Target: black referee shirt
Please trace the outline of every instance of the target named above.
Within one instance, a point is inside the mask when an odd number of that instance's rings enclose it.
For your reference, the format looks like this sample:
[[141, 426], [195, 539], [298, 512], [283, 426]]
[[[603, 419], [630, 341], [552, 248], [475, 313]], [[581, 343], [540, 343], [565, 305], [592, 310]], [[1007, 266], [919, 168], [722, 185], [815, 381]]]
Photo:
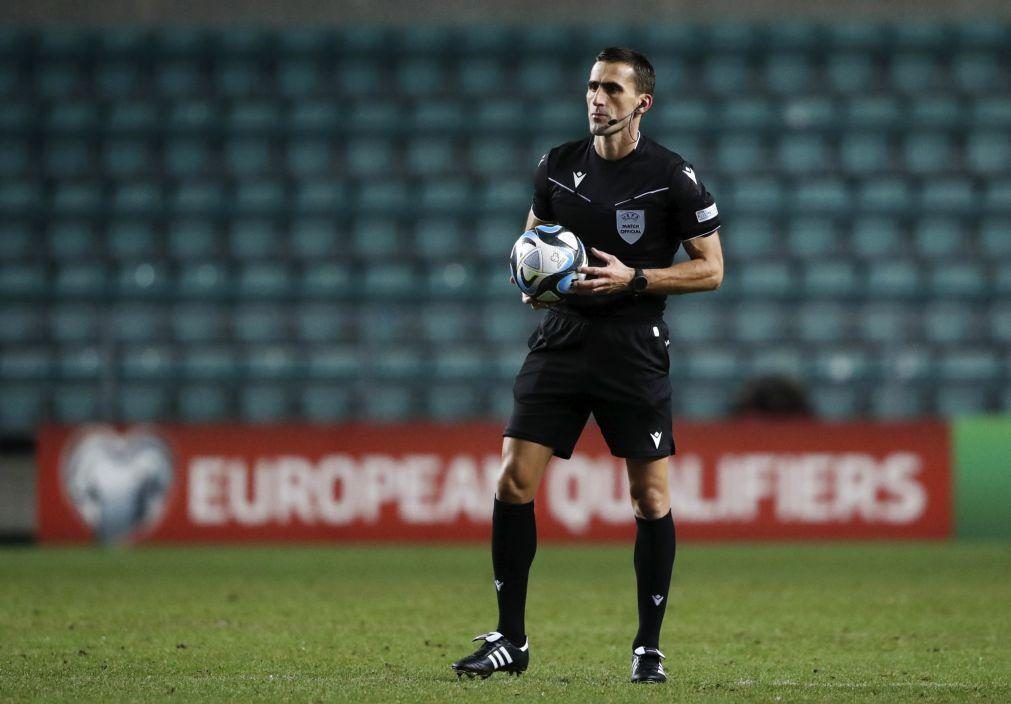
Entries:
[[[682, 157], [643, 135], [630, 155], [615, 161], [606, 160], [595, 152], [592, 137], [560, 145], [542, 157], [536, 171], [532, 212], [538, 219], [559, 224], [576, 234], [585, 244], [593, 266], [603, 264], [588, 252], [593, 247], [616, 256], [629, 267], [669, 268], [682, 241], [714, 233], [721, 226], [717, 206], [693, 168]], [[667, 296], [647, 294], [618, 293], [606, 295], [577, 295], [566, 298], [554, 308], [586, 315], [653, 317], [662, 315]]]

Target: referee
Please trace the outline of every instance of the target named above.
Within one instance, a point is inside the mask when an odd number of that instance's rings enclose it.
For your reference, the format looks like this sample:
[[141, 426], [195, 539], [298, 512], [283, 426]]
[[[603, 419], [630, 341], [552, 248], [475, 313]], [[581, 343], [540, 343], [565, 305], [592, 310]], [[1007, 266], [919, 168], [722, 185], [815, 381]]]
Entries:
[[[527, 669], [530, 655], [524, 620], [528, 574], [537, 548], [533, 499], [551, 456], [569, 458], [591, 412], [612, 454], [625, 459], [637, 529], [633, 560], [637, 583], [638, 629], [632, 642], [632, 682], [666, 682], [659, 642], [675, 555], [675, 535], [669, 500], [668, 458], [673, 452], [668, 330], [663, 318], [666, 296], [717, 289], [723, 277], [718, 208], [693, 167], [680, 156], [639, 133], [640, 121], [654, 103], [655, 72], [644, 55], [626, 48], [606, 48], [597, 55], [587, 83], [586, 98], [590, 137], [556, 147], [542, 157], [536, 169], [533, 200], [525, 228], [555, 222], [577, 234], [587, 247], [591, 265], [582, 269], [587, 279], [572, 286], [579, 294], [547, 307], [523, 295], [523, 303], [549, 310], [527, 344], [530, 351], [514, 383], [514, 411], [504, 432], [503, 465], [493, 509], [492, 558], [499, 613], [498, 629], [474, 638], [484, 642], [476, 652], [452, 664], [458, 675], [486, 677], [497, 671], [519, 674]], [[675, 253], [682, 245], [691, 260], [674, 264]]]

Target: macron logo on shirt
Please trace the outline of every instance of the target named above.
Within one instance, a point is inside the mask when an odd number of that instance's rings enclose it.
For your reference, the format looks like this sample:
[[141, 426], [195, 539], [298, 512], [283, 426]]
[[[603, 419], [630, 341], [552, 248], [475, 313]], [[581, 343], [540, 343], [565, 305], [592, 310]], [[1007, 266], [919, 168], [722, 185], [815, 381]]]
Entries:
[[584, 178], [585, 178], [586, 174], [582, 172], [573, 172], [573, 176], [574, 186], [577, 190], [580, 185]]

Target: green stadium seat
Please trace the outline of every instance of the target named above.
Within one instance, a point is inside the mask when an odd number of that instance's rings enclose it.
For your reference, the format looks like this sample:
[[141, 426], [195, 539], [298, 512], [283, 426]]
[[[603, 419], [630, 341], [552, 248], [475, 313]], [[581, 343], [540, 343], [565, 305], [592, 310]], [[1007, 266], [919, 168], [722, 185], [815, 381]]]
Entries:
[[64, 179], [86, 176], [95, 172], [95, 156], [91, 144], [87, 139], [67, 138], [59, 138], [47, 142], [44, 148], [43, 159], [43, 165], [46, 172], [55, 178]]
[[863, 412], [863, 405], [861, 401], [861, 394], [855, 389], [848, 386], [830, 385], [820, 385], [812, 388], [810, 394], [816, 417], [832, 421], [860, 416]]
[[829, 302], [819, 303], [806, 303], [799, 308], [796, 314], [796, 328], [800, 339], [806, 342], [815, 343], [829, 343], [848, 339], [852, 314], [846, 307], [838, 303]]
[[48, 347], [19, 345], [9, 347], [5, 346], [0, 352], [0, 383], [18, 382], [31, 380], [44, 381], [49, 377], [53, 363], [52, 355]]
[[[436, 216], [419, 220], [415, 225], [413, 237], [414, 249], [423, 259], [434, 262], [443, 261], [459, 258], [461, 253], [469, 250], [469, 237], [466, 242], [458, 223], [453, 220]], [[464, 256], [469, 258], [469, 253]]]
[[172, 311], [169, 321], [172, 336], [176, 341], [187, 344], [196, 343], [213, 343], [223, 341], [228, 335], [228, 319], [225, 309], [204, 303], [195, 304], [186, 303], [176, 306]]
[[[732, 382], [745, 377], [744, 366], [741, 353], [736, 349], [727, 349], [700, 347], [684, 352], [684, 361], [679, 364], [672, 364], [672, 374], [675, 378], [705, 382], [713, 381], [722, 382]], [[672, 340], [672, 347], [676, 344]]]
[[450, 139], [430, 138], [428, 139], [411, 141], [407, 146], [404, 156], [404, 165], [408, 174], [427, 177], [447, 175], [459, 171], [459, 166], [454, 154], [454, 145]]
[[485, 411], [482, 397], [478, 390], [472, 385], [451, 385], [449, 386], [429, 389], [426, 397], [425, 416], [433, 419], [438, 422], [451, 422], [484, 417]]
[[849, 240], [849, 245], [853, 253], [864, 258], [871, 259], [883, 256], [892, 256], [904, 253], [907, 249], [902, 227], [897, 219], [874, 216], [863, 217], [859, 216], [852, 221], [852, 228]]
[[752, 178], [742, 178], [735, 181], [729, 191], [732, 208], [737, 211], [750, 216], [758, 214], [772, 215], [784, 213], [785, 198], [782, 181], [773, 177], [757, 176]]
[[980, 415], [991, 409], [988, 399], [990, 386], [983, 384], [976, 385], [963, 385], [943, 386], [938, 389], [936, 400], [936, 408], [939, 415], [946, 418], [953, 418]]
[[368, 394], [363, 397], [363, 420], [377, 422], [392, 422], [408, 420], [415, 416], [418, 411], [415, 402], [415, 393], [412, 389], [399, 385], [379, 385], [370, 389]]
[[353, 105], [349, 117], [340, 120], [342, 126], [346, 125], [359, 132], [385, 136], [395, 134], [403, 129], [407, 123], [407, 116], [401, 109], [399, 104], [391, 100], [372, 99], [366, 102], [358, 102]]
[[224, 163], [228, 171], [233, 175], [239, 178], [269, 174], [273, 167], [270, 141], [264, 138], [256, 137], [240, 137], [227, 140], [224, 146]]
[[777, 156], [777, 162], [782, 172], [789, 174], [807, 174], [827, 171], [832, 165], [831, 150], [823, 137], [811, 133], [785, 137], [779, 141]]
[[902, 125], [904, 118], [901, 106], [897, 97], [886, 95], [855, 96], [846, 105], [843, 121], [850, 129], [861, 130], [872, 130], [891, 129]]
[[230, 222], [228, 236], [228, 245], [229, 255], [238, 260], [279, 259], [283, 256], [286, 235], [280, 231], [276, 222], [268, 218], [243, 217]]
[[369, 299], [375, 298], [380, 299], [398, 298], [404, 300], [417, 296], [420, 285], [419, 279], [412, 266], [406, 263], [378, 263], [365, 269], [363, 279], [363, 296]]
[[354, 315], [352, 311], [344, 307], [330, 304], [311, 303], [296, 305], [292, 311], [294, 328], [298, 340], [314, 344], [321, 343], [331, 344], [350, 339], [354, 339], [355, 332]]
[[919, 199], [919, 206], [921, 210], [928, 213], [935, 212], [968, 215], [978, 212], [979, 195], [974, 188], [972, 183], [960, 177], [939, 177], [924, 182]]
[[105, 199], [101, 184], [93, 181], [87, 182], [59, 182], [54, 185], [50, 198], [50, 207], [53, 214], [59, 217], [72, 216], [87, 217], [101, 215], [104, 211]]
[[191, 298], [202, 300], [217, 298], [233, 293], [231, 273], [224, 265], [214, 262], [202, 261], [193, 261], [180, 264], [176, 280], [176, 295], [185, 298]]
[[882, 176], [865, 179], [858, 188], [856, 200], [856, 206], [860, 211], [877, 213], [902, 215], [912, 209], [914, 200], [912, 190], [908, 181], [899, 177]]
[[909, 112], [909, 119], [916, 126], [922, 128], [954, 130], [963, 130], [967, 121], [964, 101], [951, 97], [929, 96], [913, 100], [910, 105]]
[[193, 136], [211, 134], [222, 125], [224, 118], [221, 106], [209, 99], [195, 99], [172, 103], [168, 113], [166, 124], [168, 131], [181, 135], [185, 134]]
[[97, 132], [101, 125], [100, 116], [97, 104], [67, 100], [55, 103], [44, 120], [44, 125], [49, 134], [70, 137], [83, 136]]
[[331, 301], [349, 296], [357, 290], [357, 285], [353, 280], [348, 266], [334, 263], [313, 263], [306, 265], [303, 269], [299, 289], [302, 296], [312, 298], [319, 298]]
[[216, 64], [213, 68], [214, 91], [216, 95], [229, 99], [237, 99], [246, 98], [256, 94], [259, 88], [264, 82], [266, 77], [254, 61], [240, 59], [226, 59]]
[[1011, 304], [1003, 302], [994, 305], [989, 312], [988, 318], [989, 326], [989, 333], [992, 338], [1006, 346], [1011, 343]]
[[102, 415], [100, 404], [102, 396], [102, 388], [91, 385], [69, 384], [56, 386], [52, 394], [52, 401], [54, 420], [61, 423], [72, 424], [97, 421]]
[[1011, 258], [1011, 217], [987, 217], [982, 219], [979, 230], [979, 243], [980, 253], [986, 257], [999, 259], [1004, 257]]
[[787, 334], [788, 321], [782, 308], [772, 304], [745, 303], [733, 310], [733, 331], [735, 339], [740, 343], [748, 344], [773, 342], [783, 339]]
[[816, 380], [838, 384], [847, 383], [862, 382], [873, 376], [874, 371], [871, 357], [867, 352], [859, 348], [840, 346], [821, 347], [814, 355], [811, 365], [811, 370]]
[[463, 178], [446, 177], [438, 180], [426, 180], [421, 183], [415, 198], [416, 206], [427, 212], [459, 213], [466, 210], [471, 201], [471, 194], [470, 181]]
[[409, 301], [405, 300], [392, 303], [388, 301], [369, 303], [357, 309], [357, 318], [358, 339], [381, 351], [400, 346], [404, 343], [417, 344], [420, 338], [418, 330], [418, 308]]
[[55, 276], [52, 281], [52, 290], [58, 297], [66, 299], [75, 298], [92, 298], [101, 296], [108, 290], [106, 269], [101, 264], [89, 262], [66, 263], [56, 269]]
[[166, 239], [166, 250], [170, 257], [177, 260], [193, 260], [210, 258], [217, 255], [219, 237], [217, 224], [212, 220], [203, 218], [184, 218], [170, 221], [167, 226]]
[[297, 215], [344, 215], [344, 210], [349, 201], [345, 184], [339, 180], [322, 179], [305, 179], [296, 184], [293, 201], [293, 207]]
[[427, 304], [418, 314], [422, 339], [436, 343], [454, 343], [477, 339], [481, 335], [473, 315], [464, 304], [456, 303]]
[[26, 385], [18, 383], [2, 383], [0, 387], [0, 393], [5, 401], [0, 406], [0, 425], [6, 433], [19, 433], [29, 437], [36, 432], [38, 425], [47, 417], [46, 394], [45, 390], [41, 385], [35, 384]]
[[357, 194], [356, 207], [361, 210], [378, 212], [389, 215], [407, 211], [413, 204], [413, 195], [405, 181], [387, 178], [373, 181], [365, 181], [360, 183]]
[[478, 132], [482, 132], [500, 137], [509, 131], [516, 131], [519, 125], [524, 124], [524, 120], [528, 120], [527, 107], [519, 101], [491, 98], [480, 101], [471, 117], [473, 129]]
[[39, 342], [46, 337], [46, 324], [45, 309], [40, 306], [32, 305], [23, 305], [5, 301], [4, 306], [0, 308], [0, 346], [15, 343], [24, 343]]
[[815, 73], [810, 61], [805, 54], [797, 53], [774, 53], [769, 56], [765, 62], [763, 80], [766, 90], [779, 95], [790, 95], [806, 93], [812, 88]]
[[119, 370], [123, 379], [151, 381], [173, 379], [175, 372], [174, 357], [171, 348], [149, 344], [124, 346], [120, 351]]
[[299, 374], [301, 365], [298, 353], [291, 347], [277, 344], [269, 345], [260, 344], [246, 348], [242, 363], [243, 371], [248, 379], [259, 380], [263, 379], [278, 380], [290, 379]]
[[293, 294], [294, 284], [288, 267], [285, 263], [277, 262], [254, 262], [240, 266], [236, 280], [236, 291], [239, 296], [248, 300], [281, 298]]
[[436, 383], [434, 387], [442, 393], [442, 382], [465, 381], [477, 381], [486, 376], [486, 356], [481, 348], [477, 347], [455, 345], [433, 357], [431, 368], [431, 373]]
[[905, 385], [898, 385], [890, 384], [883, 386], [876, 386], [870, 390], [870, 409], [873, 417], [879, 420], [902, 420], [926, 417], [928, 413], [923, 394], [919, 389]]
[[299, 58], [300, 59], [283, 59], [279, 61], [276, 69], [274, 90], [280, 95], [286, 98], [299, 98], [316, 95], [326, 90], [326, 80], [317, 61]]
[[140, 261], [121, 263], [115, 273], [114, 292], [127, 299], [141, 299], [157, 297], [167, 294], [171, 289], [171, 280], [169, 272], [165, 264], [159, 261]]
[[485, 97], [496, 93], [505, 80], [505, 76], [503, 63], [495, 58], [480, 56], [472, 60], [461, 62], [457, 68], [456, 83], [465, 95]]
[[0, 68], [0, 96], [6, 99], [29, 93], [29, 88], [21, 70], [14, 62], [5, 62]]
[[160, 96], [169, 100], [182, 100], [198, 98], [202, 95], [212, 90], [208, 83], [208, 78], [197, 61], [190, 59], [180, 59], [178, 60], [163, 60], [159, 62], [153, 77], [155, 89]]
[[[771, 375], [784, 375], [794, 378], [799, 378], [805, 373], [805, 351], [790, 347], [773, 347], [760, 349], [753, 354], [746, 367], [745, 378], [753, 378]], [[741, 379], [741, 374], [736, 377]]]
[[105, 374], [110, 367], [112, 360], [106, 360], [107, 353], [102, 352], [98, 347], [89, 345], [71, 344], [62, 349], [56, 357], [59, 370], [59, 377], [64, 380], [75, 381], [88, 380], [97, 381]]
[[532, 191], [531, 178], [503, 178], [490, 180], [478, 188], [477, 201], [486, 212], [493, 212], [497, 211], [521, 214], [528, 210]]
[[365, 217], [355, 222], [352, 231], [352, 253], [366, 261], [382, 261], [394, 258], [399, 258], [404, 253], [400, 241], [400, 228], [397, 221], [391, 218], [377, 217], [373, 218]]
[[412, 111], [409, 117], [409, 128], [412, 133], [422, 132], [427, 133], [453, 136], [472, 126], [470, 121], [467, 117], [466, 107], [444, 99], [438, 102], [419, 102]]
[[1004, 178], [1006, 179], [994, 180], [987, 183], [983, 200], [986, 211], [992, 213], [1011, 214], [1011, 178]]
[[183, 379], [190, 381], [198, 380], [215, 382], [227, 380], [236, 376], [238, 355], [234, 349], [224, 344], [204, 345], [191, 344], [182, 348], [179, 361], [179, 370]]
[[[720, 111], [716, 118], [716, 124], [727, 130], [767, 130], [779, 127], [782, 121], [781, 113], [767, 97], [739, 97], [724, 102]], [[699, 127], [712, 127], [714, 119], [709, 109], [704, 109], [700, 115], [702, 121]]]
[[656, 121], [653, 130], [692, 134], [694, 132], [711, 128], [715, 116], [713, 110], [708, 102], [700, 99], [687, 98], [683, 100], [671, 101], [662, 101], [650, 111], [651, 118]]
[[767, 151], [764, 141], [760, 136], [741, 132], [730, 134], [718, 141], [715, 152], [715, 167], [726, 174], [733, 175], [743, 172], [762, 170], [766, 165], [768, 160]]
[[490, 362], [489, 371], [493, 379], [498, 379], [497, 393], [505, 392], [505, 399], [492, 398], [494, 408], [502, 410], [507, 418], [511, 412], [513, 403], [512, 385], [516, 375], [519, 371], [528, 352], [526, 344], [520, 345], [513, 344], [497, 348], [494, 357]]
[[335, 101], [322, 99], [293, 100], [287, 118], [287, 127], [292, 135], [304, 138], [325, 136], [336, 131], [344, 123], [346, 108], [342, 109]]
[[219, 182], [202, 180], [192, 181], [182, 179], [174, 192], [170, 194], [169, 201], [170, 206], [177, 214], [185, 216], [209, 215], [218, 213], [224, 209], [226, 204], [226, 198], [223, 184]]
[[890, 38], [883, 24], [864, 21], [856, 19], [847, 19], [833, 22], [825, 27], [828, 34], [827, 40], [831, 48], [847, 50], [873, 50], [887, 48], [890, 44]]
[[916, 320], [907, 307], [901, 304], [891, 303], [872, 302], [863, 307], [855, 318], [855, 322], [859, 333], [858, 338], [871, 343], [890, 345], [908, 340], [913, 337], [913, 328]]
[[180, 419], [185, 422], [194, 423], [225, 421], [234, 416], [230, 395], [226, 387], [202, 385], [185, 385], [179, 389], [176, 402]]
[[66, 302], [50, 307], [48, 325], [49, 335], [52, 340], [59, 343], [76, 344], [96, 344], [102, 334], [101, 312], [97, 307], [80, 303]]
[[928, 306], [923, 313], [922, 318], [924, 336], [929, 342], [937, 344], [945, 344], [958, 343], [970, 341], [977, 332], [977, 324], [972, 311], [960, 306], [945, 302]]
[[87, 75], [82, 67], [74, 63], [53, 63], [47, 62], [38, 67], [34, 79], [34, 88], [37, 95], [49, 101], [59, 102], [81, 97], [87, 94]]
[[264, 343], [281, 342], [290, 338], [290, 333], [288, 327], [289, 313], [285, 307], [275, 304], [257, 304], [241, 303], [231, 312], [232, 322], [232, 328], [236, 340], [245, 343]]
[[456, 300], [486, 294], [487, 280], [478, 277], [482, 275], [475, 266], [466, 264], [466, 259], [459, 261], [451, 261], [442, 265], [431, 267], [426, 273], [424, 285], [427, 296], [433, 299], [439, 299], [444, 298]]
[[302, 217], [291, 222], [289, 244], [291, 255], [296, 258], [309, 261], [336, 256], [342, 248], [342, 229], [335, 219], [323, 217]]
[[27, 264], [21, 263], [15, 264], [5, 263], [0, 266], [0, 295], [6, 300], [11, 300], [38, 297], [48, 294], [50, 286], [45, 266], [38, 264]]
[[805, 258], [830, 258], [838, 248], [839, 238], [836, 232], [835, 222], [831, 217], [817, 216], [806, 216], [792, 219], [787, 228], [787, 236], [788, 252], [793, 255]]
[[325, 176], [336, 169], [336, 158], [330, 141], [318, 138], [293, 138], [287, 143], [285, 155], [285, 167], [290, 174], [297, 179], [309, 177]]
[[969, 239], [961, 221], [955, 218], [943, 217], [927, 217], [918, 221], [914, 228], [914, 237], [915, 253], [921, 257], [929, 259], [956, 258], [964, 257], [969, 249]]
[[28, 174], [34, 168], [34, 158], [30, 145], [20, 140], [4, 139], [0, 144], [0, 179], [16, 179]]
[[138, 422], [157, 421], [169, 417], [171, 405], [170, 395], [167, 388], [159, 385], [143, 384], [128, 384], [119, 388], [116, 401], [118, 418], [125, 422]]
[[796, 285], [793, 279], [792, 266], [786, 261], [779, 261], [765, 262], [752, 262], [739, 273], [739, 292], [747, 300], [775, 298], [781, 298], [789, 295], [795, 291]]
[[998, 49], [1006, 46], [1007, 34], [1006, 25], [993, 21], [988, 17], [981, 16], [963, 20], [953, 25], [955, 36], [953, 41], [963, 48], [974, 49]]
[[241, 181], [237, 183], [235, 193], [235, 207], [243, 213], [275, 216], [285, 214], [287, 206], [287, 194], [285, 185], [281, 180], [264, 178], [250, 181]]
[[490, 262], [500, 263], [505, 272], [507, 269], [507, 260], [513, 244], [520, 233], [523, 225], [522, 216], [503, 214], [494, 215], [486, 214], [478, 220], [470, 234], [476, 247], [476, 255]]
[[712, 383], [686, 383], [678, 386], [674, 395], [674, 400], [677, 416], [689, 420], [703, 421], [719, 419], [725, 416], [733, 398], [733, 391], [736, 385]]
[[163, 166], [165, 173], [169, 176], [183, 180], [210, 174], [212, 170], [215, 158], [212, 152], [212, 147], [209, 139], [185, 137], [167, 141], [164, 149]]
[[835, 260], [818, 260], [810, 262], [803, 271], [803, 291], [806, 298], [830, 298], [852, 296], [861, 293], [853, 262], [842, 259]]
[[679, 301], [677, 306], [672, 308], [668, 316], [672, 349], [676, 349], [683, 342], [711, 342], [722, 338], [727, 321], [723, 306], [708, 302], [695, 302]]
[[[509, 269], [508, 264], [495, 262], [476, 270], [472, 267], [465, 268], [457, 264], [451, 265], [463, 270], [463, 275], [473, 279], [471, 288], [475, 291], [475, 295], [481, 296], [486, 299], [501, 302], [511, 302], [519, 299], [517, 286], [509, 281]], [[451, 269], [458, 277], [461, 273], [456, 269]]]
[[[111, 103], [103, 126], [110, 135], [127, 140], [132, 139], [149, 139], [156, 134], [162, 115], [160, 106], [150, 101], [129, 100]], [[130, 156], [127, 152], [121, 158], [128, 161]]]
[[106, 233], [106, 243], [108, 254], [115, 259], [147, 259], [159, 257], [162, 238], [154, 221], [130, 218], [110, 222]]
[[903, 157], [906, 170], [914, 174], [934, 174], [950, 171], [954, 162], [954, 147], [950, 138], [945, 134], [933, 132], [921, 132], [911, 134], [905, 138], [903, 146]]
[[518, 305], [518, 295], [516, 300], [508, 303], [491, 303], [487, 305], [479, 316], [480, 325], [474, 324], [470, 333], [470, 338], [475, 340], [478, 335], [482, 335], [497, 347], [501, 345], [513, 345], [519, 343], [524, 343], [537, 327], [541, 316], [525, 306]]
[[152, 145], [144, 140], [130, 139], [122, 139], [106, 144], [102, 154], [103, 165], [106, 173], [115, 178], [122, 179], [146, 176], [154, 172], [156, 161]]
[[403, 96], [427, 98], [444, 92], [449, 84], [449, 79], [445, 70], [438, 60], [430, 58], [422, 58], [408, 57], [402, 59], [395, 68], [394, 83], [396, 93]]
[[32, 258], [39, 254], [37, 239], [33, 226], [29, 220], [22, 221], [6, 219], [0, 222], [0, 261], [9, 262], [25, 259]]
[[956, 53], [952, 59], [951, 73], [954, 85], [960, 92], [970, 95], [991, 95], [1001, 90], [1002, 80], [1006, 81], [1006, 76], [1002, 76], [1002, 72], [998, 56], [993, 52], [976, 52]]
[[980, 263], [959, 261], [954, 263], [950, 262], [936, 265], [930, 273], [928, 281], [930, 291], [933, 295], [944, 298], [972, 298], [985, 296], [990, 293], [990, 282], [984, 266]]
[[97, 63], [93, 71], [93, 84], [99, 97], [110, 100], [125, 99], [141, 92], [141, 88], [148, 80], [141, 67], [136, 61], [116, 60]]
[[940, 88], [939, 80], [940, 68], [935, 58], [927, 53], [899, 53], [892, 56], [889, 68], [890, 87], [900, 93], [912, 95], [925, 93]]
[[318, 386], [314, 385], [303, 388], [299, 400], [299, 411], [302, 418], [311, 423], [331, 423], [355, 419], [355, 412], [352, 395], [350, 389], [337, 385]]
[[512, 175], [531, 174], [536, 166], [536, 162], [528, 163], [521, 159], [519, 145], [508, 139], [491, 137], [487, 139], [477, 138], [472, 140], [467, 151], [469, 170], [476, 174], [496, 173]]
[[878, 69], [875, 65], [871, 55], [863, 53], [839, 52], [832, 52], [825, 58], [825, 76], [828, 86], [833, 92], [845, 95], [865, 93], [874, 87], [878, 74]]
[[258, 384], [250, 386], [245, 386], [240, 389], [238, 395], [238, 409], [240, 418], [244, 421], [252, 423], [267, 423], [283, 421], [290, 419], [292, 406], [288, 385], [280, 384]]
[[980, 127], [990, 129], [1002, 129], [1007, 130], [1011, 125], [1011, 97], [1000, 96], [996, 97], [981, 97], [973, 102], [972, 121]]
[[341, 61], [333, 75], [337, 81], [339, 94], [365, 97], [386, 94], [391, 83], [391, 79], [386, 73], [386, 67], [371, 57], [363, 59], [348, 59]]
[[895, 298], [909, 298], [923, 294], [923, 285], [921, 273], [913, 262], [906, 260], [870, 262], [865, 292], [869, 297], [882, 299]]
[[968, 169], [977, 174], [986, 177], [1004, 174], [1011, 172], [1011, 138], [1006, 132], [984, 131], [975, 131], [968, 135], [965, 150], [965, 160]]
[[843, 171], [850, 175], [863, 176], [889, 170], [893, 161], [889, 139], [883, 132], [847, 132], [841, 139], [839, 153], [839, 161]]
[[108, 333], [114, 341], [137, 343], [153, 342], [161, 339], [164, 335], [166, 328], [165, 310], [159, 306], [154, 305], [130, 303], [117, 306], [107, 313], [108, 319]]
[[793, 189], [793, 204], [800, 212], [815, 214], [837, 215], [841, 216], [849, 214], [853, 208], [851, 192], [843, 180], [831, 177], [803, 179], [797, 182]]

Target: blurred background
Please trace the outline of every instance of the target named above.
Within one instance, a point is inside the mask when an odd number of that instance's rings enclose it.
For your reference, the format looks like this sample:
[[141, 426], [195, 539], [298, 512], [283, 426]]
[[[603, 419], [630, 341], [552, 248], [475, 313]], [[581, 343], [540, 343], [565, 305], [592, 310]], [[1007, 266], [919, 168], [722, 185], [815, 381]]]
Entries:
[[676, 418], [709, 421], [782, 403], [828, 420], [950, 419], [1011, 411], [1011, 7], [1005, 2], [750, 3], [742, 15], [737, 3], [583, 2], [426, 3], [406, 2], [64, 2], [4, 3], [0, 15], [0, 534], [31, 533], [34, 437], [40, 425], [90, 422], [299, 423], [502, 420], [511, 409], [511, 384], [538, 316], [521, 305], [508, 279], [507, 255], [529, 208], [532, 171], [544, 150], [586, 133], [582, 87], [596, 51], [607, 45], [628, 45], [649, 55], [657, 70], [656, 103], [642, 130], [692, 162], [720, 206], [727, 275], [721, 291], [669, 301]]

